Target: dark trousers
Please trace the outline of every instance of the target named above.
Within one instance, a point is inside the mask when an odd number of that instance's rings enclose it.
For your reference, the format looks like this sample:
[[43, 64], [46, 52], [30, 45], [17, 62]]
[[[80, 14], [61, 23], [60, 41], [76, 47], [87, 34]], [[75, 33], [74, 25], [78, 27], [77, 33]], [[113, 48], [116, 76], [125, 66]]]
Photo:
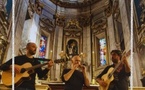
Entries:
[[[16, 90], [32, 90], [32, 89], [20, 87], [16, 88], [14, 89]], [[35, 89], [34, 88], [34, 90], [35, 90]]]

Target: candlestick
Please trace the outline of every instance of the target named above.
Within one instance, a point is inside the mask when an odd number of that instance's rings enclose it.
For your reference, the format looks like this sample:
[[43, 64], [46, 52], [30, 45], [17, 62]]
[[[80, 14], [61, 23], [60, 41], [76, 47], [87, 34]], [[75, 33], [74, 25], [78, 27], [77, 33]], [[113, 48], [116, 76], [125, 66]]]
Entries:
[[50, 59], [52, 59], [52, 49], [50, 52]]

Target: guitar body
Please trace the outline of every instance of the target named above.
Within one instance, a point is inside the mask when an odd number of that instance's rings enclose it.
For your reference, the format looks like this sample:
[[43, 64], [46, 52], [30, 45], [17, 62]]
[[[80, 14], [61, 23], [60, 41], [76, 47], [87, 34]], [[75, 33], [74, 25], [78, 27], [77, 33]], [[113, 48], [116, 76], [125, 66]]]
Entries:
[[[29, 75], [28, 71], [26, 71], [22, 73], [14, 73], [14, 81], [15, 87], [16, 87], [21, 84], [24, 80], [25, 79], [26, 80], [30, 79], [29, 76]], [[2, 74], [2, 82], [5, 86], [10, 87], [12, 86], [12, 70], [7, 70], [9, 71], [3, 71]], [[20, 66], [18, 65], [14, 65], [21, 68], [25, 68], [32, 67], [32, 65], [30, 63], [26, 63]]]
[[106, 74], [104, 74], [101, 78], [101, 79], [108, 84], [106, 85], [108, 86], [104, 87], [100, 85], [100, 90], [108, 90], [110, 83], [111, 82], [114, 80], [114, 76], [112, 74], [109, 79], [109, 77], [110, 73], [115, 69], [111, 67]]
[[[16, 88], [19, 84], [20, 85], [24, 80], [32, 79], [28, 76], [33, 73], [34, 69], [41, 67], [48, 64], [49, 63], [45, 63], [32, 66], [30, 63], [26, 63], [22, 65], [14, 65], [22, 69], [21, 72], [22, 73], [15, 73], [14, 76], [14, 83]], [[9, 71], [3, 71], [2, 74], [2, 82], [5, 86], [10, 87], [11, 87], [13, 83], [12, 82], [12, 70], [7, 70]], [[53, 61], [56, 63], [59, 63], [64, 62], [64, 59], [58, 59]], [[50, 61], [49, 58], [48, 61]]]

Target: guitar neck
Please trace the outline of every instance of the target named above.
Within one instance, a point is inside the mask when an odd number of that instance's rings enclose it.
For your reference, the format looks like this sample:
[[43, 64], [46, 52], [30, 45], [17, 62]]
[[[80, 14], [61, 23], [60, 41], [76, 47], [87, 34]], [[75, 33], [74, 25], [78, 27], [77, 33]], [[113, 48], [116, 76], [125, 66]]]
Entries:
[[111, 72], [112, 76], [113, 74], [118, 68], [121, 64], [122, 63], [122, 59], [115, 67], [113, 71]]
[[[42, 63], [44, 64], [39, 64], [31, 67], [29, 68], [24, 68], [29, 71], [29, 70], [33, 70], [40, 67], [47, 65], [49, 63]], [[66, 61], [63, 59], [58, 59], [53, 61], [56, 63], [61, 63]], [[50, 61], [50, 59], [45, 59], [48, 61]]]
[[27, 70], [30, 71], [28, 70], [33, 70], [40, 67], [47, 65], [49, 63], [45, 63], [43, 64], [39, 64], [32, 67], [25, 69]]

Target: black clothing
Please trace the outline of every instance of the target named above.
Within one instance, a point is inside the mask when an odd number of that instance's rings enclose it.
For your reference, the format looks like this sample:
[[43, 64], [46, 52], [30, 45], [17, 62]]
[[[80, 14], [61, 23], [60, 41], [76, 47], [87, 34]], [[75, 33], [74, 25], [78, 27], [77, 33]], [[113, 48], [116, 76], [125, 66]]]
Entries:
[[[130, 72], [128, 73], [125, 72], [125, 67], [124, 64], [120, 72], [114, 72], [113, 77], [114, 75], [114, 80], [110, 83], [109, 88], [108, 90], [128, 90], [129, 82], [128, 84], [128, 79], [130, 75]], [[106, 74], [111, 67], [115, 67], [115, 65], [113, 64], [109, 66], [108, 66], [103, 70], [101, 74], [96, 77], [96, 78], [100, 78], [105, 74]]]
[[84, 82], [84, 78], [83, 73], [78, 70], [75, 70], [74, 72], [68, 81], [65, 81], [63, 75], [69, 72], [71, 69], [64, 69], [62, 74], [62, 78], [61, 76], [63, 82], [65, 82], [65, 86], [64, 90], [82, 90]]
[[[39, 68], [36, 68], [34, 71], [34, 73], [30, 74], [30, 78], [32, 79], [28, 80], [24, 80], [18, 87], [24, 88], [28, 88], [32, 90], [35, 90], [35, 77], [37, 72], [39, 78], [41, 78], [45, 76], [48, 72], [48, 69], [41, 70], [43, 69]], [[32, 66], [40, 64], [40, 62], [39, 61], [34, 59], [35, 58], [29, 58], [25, 55], [21, 55], [23, 56], [18, 56], [13, 59], [15, 60], [14, 63], [21, 66], [22, 65], [26, 63], [30, 63]], [[11, 69], [9, 68], [12, 63], [12, 59], [11, 59], [5, 63], [4, 64], [0, 66], [0, 70], [1, 70], [5, 71]]]
[[19, 87], [14, 89], [17, 90], [32, 90], [28, 88], [23, 88]]

